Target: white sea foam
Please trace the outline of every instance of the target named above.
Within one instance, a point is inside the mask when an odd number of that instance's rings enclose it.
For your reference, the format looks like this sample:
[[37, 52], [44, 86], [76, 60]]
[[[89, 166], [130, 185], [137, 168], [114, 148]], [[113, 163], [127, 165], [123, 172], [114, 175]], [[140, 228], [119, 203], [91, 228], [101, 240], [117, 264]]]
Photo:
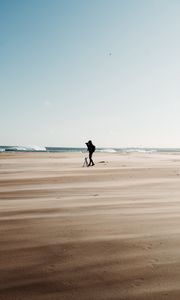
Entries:
[[34, 146], [27, 146], [26, 149], [29, 149], [33, 151], [46, 151], [46, 148], [44, 147], [36, 146], [32, 145]]
[[9, 146], [11, 147], [7, 147], [3, 150], [6, 151], [25, 151], [29, 152], [27, 151], [33, 151], [31, 152], [36, 151], [46, 151], [46, 148], [45, 147], [33, 146]]
[[135, 152], [140, 153], [150, 153], [157, 152], [157, 150], [153, 149], [147, 149], [133, 148], [127, 148], [129, 149], [124, 149], [124, 151], [122, 152], [131, 153]]
[[26, 151], [26, 148], [21, 146], [9, 146], [11, 147], [6, 147], [6, 149], [4, 150], [9, 151]]
[[114, 149], [112, 148], [103, 148], [105, 149], [96, 150], [99, 152], [112, 153], [118, 152]]

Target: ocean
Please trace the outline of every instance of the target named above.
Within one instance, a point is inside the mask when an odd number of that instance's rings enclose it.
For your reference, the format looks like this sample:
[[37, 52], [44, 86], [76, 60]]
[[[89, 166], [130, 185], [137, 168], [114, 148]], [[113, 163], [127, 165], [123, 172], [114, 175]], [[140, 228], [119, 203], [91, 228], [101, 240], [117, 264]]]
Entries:
[[[85, 148], [71, 147], [47, 147], [29, 146], [0, 146], [0, 153], [7, 152], [51, 152], [55, 153], [70, 152], [80, 152], [82, 153], [87, 151], [88, 150], [84, 147]], [[121, 148], [102, 148], [98, 147], [100, 148], [96, 148], [96, 152], [113, 153], [119, 152], [120, 153], [134, 153], [132, 152], [145, 153], [163, 152], [167, 153], [168, 152], [175, 152], [180, 153], [180, 148], [146, 148], [140, 147], [142, 148], [137, 147]]]

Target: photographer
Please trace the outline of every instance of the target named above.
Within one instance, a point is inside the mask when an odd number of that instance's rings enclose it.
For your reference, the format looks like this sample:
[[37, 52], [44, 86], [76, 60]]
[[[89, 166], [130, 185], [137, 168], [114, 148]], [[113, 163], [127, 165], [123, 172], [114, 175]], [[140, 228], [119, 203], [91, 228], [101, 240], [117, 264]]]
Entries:
[[87, 143], [84, 143], [87, 145], [87, 149], [89, 153], [89, 162], [88, 166], [92, 166], [95, 165], [92, 159], [92, 156], [95, 151], [95, 147], [90, 139]]

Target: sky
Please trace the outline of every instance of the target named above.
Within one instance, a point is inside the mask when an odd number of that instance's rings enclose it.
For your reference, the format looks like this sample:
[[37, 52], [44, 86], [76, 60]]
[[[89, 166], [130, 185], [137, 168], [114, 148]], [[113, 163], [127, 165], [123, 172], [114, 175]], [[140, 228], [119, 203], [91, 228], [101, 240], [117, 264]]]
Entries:
[[180, 0], [174, 0], [28, 0], [0, 0], [0, 145], [49, 146], [85, 147], [85, 142], [91, 139], [97, 147], [180, 147]]

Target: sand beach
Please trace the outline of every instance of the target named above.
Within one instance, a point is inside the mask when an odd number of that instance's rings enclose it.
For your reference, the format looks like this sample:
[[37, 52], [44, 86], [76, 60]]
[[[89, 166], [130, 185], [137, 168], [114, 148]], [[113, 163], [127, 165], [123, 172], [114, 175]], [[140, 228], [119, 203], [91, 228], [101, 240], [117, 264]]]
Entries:
[[84, 153], [0, 153], [0, 289], [0, 300], [133, 300], [176, 300], [180, 299], [180, 153], [96, 153], [94, 157], [96, 166], [87, 168], [82, 168]]

